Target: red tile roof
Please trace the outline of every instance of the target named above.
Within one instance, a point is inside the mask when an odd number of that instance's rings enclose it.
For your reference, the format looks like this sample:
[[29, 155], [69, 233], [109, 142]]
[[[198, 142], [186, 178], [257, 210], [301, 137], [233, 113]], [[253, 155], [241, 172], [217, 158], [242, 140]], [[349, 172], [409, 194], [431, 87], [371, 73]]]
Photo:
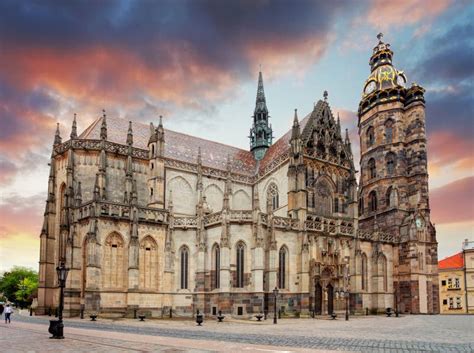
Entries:
[[464, 261], [462, 252], [456, 254], [441, 260], [438, 263], [438, 268], [441, 269], [456, 269], [463, 268], [464, 266]]

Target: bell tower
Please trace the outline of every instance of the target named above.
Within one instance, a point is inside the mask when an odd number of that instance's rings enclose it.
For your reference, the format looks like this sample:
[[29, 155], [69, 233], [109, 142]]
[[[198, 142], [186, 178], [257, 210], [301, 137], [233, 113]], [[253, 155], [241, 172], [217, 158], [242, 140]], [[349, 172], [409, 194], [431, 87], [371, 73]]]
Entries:
[[250, 147], [255, 159], [260, 160], [263, 158], [268, 148], [271, 146], [273, 137], [271, 125], [269, 125], [269, 117], [264, 90], [262, 74], [260, 70], [259, 74], [257, 94], [256, 100], [256, 104], [253, 117], [253, 124], [250, 130]]
[[437, 267], [437, 246], [435, 229], [430, 220], [427, 162], [427, 139], [425, 129], [425, 108], [424, 89], [414, 82], [408, 88], [406, 75], [392, 65], [393, 52], [389, 44], [382, 41], [383, 34], [379, 34], [377, 43], [369, 62], [372, 71], [365, 83], [358, 111], [358, 123], [361, 155], [360, 164], [361, 171], [359, 186], [359, 229], [370, 231], [378, 231], [393, 234], [398, 245], [398, 254], [395, 258], [393, 272], [395, 297], [402, 312], [419, 313], [439, 313]]

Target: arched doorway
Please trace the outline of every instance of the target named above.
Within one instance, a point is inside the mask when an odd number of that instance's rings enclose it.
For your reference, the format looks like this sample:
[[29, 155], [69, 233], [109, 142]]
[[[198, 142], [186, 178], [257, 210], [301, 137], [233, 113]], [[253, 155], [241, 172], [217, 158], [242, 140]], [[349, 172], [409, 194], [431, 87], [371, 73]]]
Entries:
[[322, 287], [320, 283], [318, 282], [315, 287], [315, 311], [314, 311], [316, 315], [321, 315], [322, 313], [322, 298], [323, 300], [322, 291]]
[[329, 315], [333, 313], [334, 309], [334, 289], [331, 283], [329, 284], [328, 284], [326, 288], [327, 292], [327, 296], [328, 302], [327, 300], [328, 313]]

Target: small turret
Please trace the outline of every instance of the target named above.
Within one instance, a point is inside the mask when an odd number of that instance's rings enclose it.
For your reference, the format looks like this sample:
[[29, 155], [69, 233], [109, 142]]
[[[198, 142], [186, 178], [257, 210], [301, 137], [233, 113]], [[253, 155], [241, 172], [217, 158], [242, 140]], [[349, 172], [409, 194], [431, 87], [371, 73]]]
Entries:
[[147, 182], [149, 193], [149, 199], [148, 206], [151, 207], [164, 208], [164, 161], [163, 159], [165, 151], [165, 137], [164, 139], [165, 132], [163, 126], [162, 116], [159, 116], [159, 125], [155, 128], [152, 122], [150, 125], [150, 137], [148, 142], [149, 158], [149, 168], [148, 173], [149, 177]]
[[101, 126], [100, 138], [103, 140], [107, 140], [107, 126], [105, 110], [103, 110], [103, 114]]
[[59, 124], [58, 122], [57, 125], [57, 126], [54, 139], [54, 144], [55, 146], [60, 144], [62, 143], [62, 139], [60, 135]]
[[73, 119], [71, 131], [70, 137], [71, 141], [72, 139], [76, 139], [78, 137], [77, 132], [76, 114], [77, 113], [74, 113], [74, 117]]

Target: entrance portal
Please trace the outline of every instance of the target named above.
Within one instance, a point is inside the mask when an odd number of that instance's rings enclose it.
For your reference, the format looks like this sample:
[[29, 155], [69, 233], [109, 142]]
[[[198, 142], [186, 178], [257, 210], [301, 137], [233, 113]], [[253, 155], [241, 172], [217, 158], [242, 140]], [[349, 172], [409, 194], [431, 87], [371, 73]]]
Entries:
[[330, 315], [333, 313], [334, 309], [334, 289], [332, 285], [330, 284], [328, 284], [326, 288], [327, 290], [328, 306], [328, 314]]
[[323, 300], [322, 291], [322, 287], [320, 283], [318, 282], [315, 287], [315, 314], [317, 315], [321, 315], [322, 313], [322, 298]]

